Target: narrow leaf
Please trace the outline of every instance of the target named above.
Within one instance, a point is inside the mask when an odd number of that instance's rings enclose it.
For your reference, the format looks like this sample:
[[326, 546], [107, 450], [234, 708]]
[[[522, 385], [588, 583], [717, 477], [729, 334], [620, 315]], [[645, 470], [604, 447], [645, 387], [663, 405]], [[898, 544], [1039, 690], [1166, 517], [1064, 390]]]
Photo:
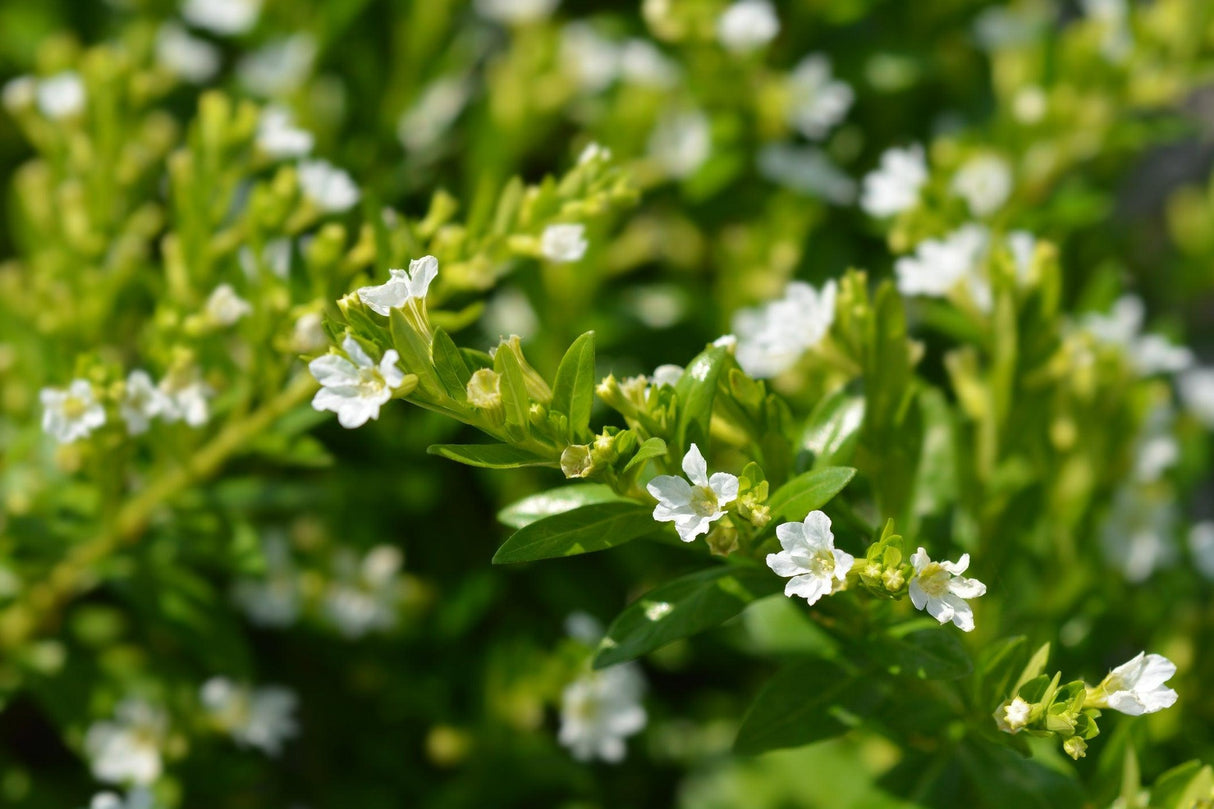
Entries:
[[666, 453], [667, 449], [666, 443], [662, 438], [654, 437], [645, 441], [638, 449], [636, 453], [624, 468], [624, 474], [651, 458], [662, 456]]
[[801, 520], [811, 511], [821, 508], [843, 489], [853, 479], [856, 469], [849, 467], [827, 467], [822, 469], [809, 471], [794, 478], [774, 492], [768, 501], [773, 525], [780, 521]]
[[503, 347], [497, 351], [494, 357], [494, 368], [501, 377], [501, 393], [507, 424], [521, 429], [524, 436], [529, 434], [529, 409], [530, 401], [527, 393], [524, 373], [520, 364], [513, 352]]
[[439, 380], [450, 397], [459, 401], [466, 399], [466, 387], [472, 375], [459, 349], [447, 333], [440, 328], [435, 330], [433, 345], [434, 364]]
[[506, 444], [498, 444], [446, 445], [430, 445], [427, 450], [429, 454], [441, 456], [470, 466], [494, 469], [505, 469], [535, 466], [558, 466], [556, 461], [543, 458], [525, 450]]
[[495, 565], [564, 557], [598, 551], [617, 546], [658, 530], [658, 524], [653, 520], [651, 507], [628, 501], [591, 504], [530, 523], [511, 536], [499, 549], [493, 558]]
[[402, 363], [407, 371], [417, 375], [420, 387], [427, 391], [437, 393], [440, 388], [438, 379], [434, 369], [429, 345], [425, 341], [409, 323], [400, 309], [391, 309], [390, 314], [390, 331], [394, 347], [401, 356]]
[[966, 676], [972, 672], [973, 664], [963, 645], [954, 632], [938, 627], [909, 632], [901, 637], [884, 637], [874, 640], [869, 647], [870, 654], [892, 674], [922, 679], [949, 680]]
[[566, 352], [557, 370], [553, 390], [552, 409], [567, 416], [569, 423], [569, 440], [574, 441], [588, 432], [595, 387], [595, 358], [594, 331], [583, 333], [577, 338]]
[[500, 522], [517, 530], [541, 519], [572, 510], [588, 504], [623, 500], [609, 486], [602, 484], [585, 483], [567, 485], [522, 499], [499, 511], [497, 517]]
[[[698, 355], [687, 367], [675, 387], [678, 403], [677, 439], [681, 448], [686, 449], [690, 443], [705, 444], [708, 437], [714, 399], [716, 394], [718, 377], [729, 355], [724, 347], [710, 346]], [[701, 445], [701, 450], [707, 449]]]
[[755, 599], [781, 591], [784, 582], [764, 568], [729, 565], [696, 572], [659, 586], [632, 603], [611, 624], [594, 660], [594, 668], [601, 668], [636, 658], [675, 640], [691, 636], [717, 626], [739, 614]]

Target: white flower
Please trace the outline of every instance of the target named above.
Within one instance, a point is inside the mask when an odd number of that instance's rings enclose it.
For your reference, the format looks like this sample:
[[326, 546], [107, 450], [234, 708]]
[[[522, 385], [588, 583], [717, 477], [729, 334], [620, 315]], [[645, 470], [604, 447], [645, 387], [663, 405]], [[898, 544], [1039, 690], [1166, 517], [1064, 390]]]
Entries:
[[1200, 422], [1209, 429], [1214, 429], [1214, 366], [1188, 369], [1179, 375], [1177, 382], [1180, 398], [1185, 408]]
[[323, 327], [323, 315], [318, 312], [306, 312], [298, 317], [294, 324], [290, 340], [291, 351], [301, 354], [313, 354], [323, 350], [328, 345], [328, 337]]
[[780, 24], [773, 7], [767, 0], [737, 0], [726, 9], [717, 20], [716, 30], [718, 39], [729, 52], [742, 53], [752, 52], [768, 44], [779, 32]]
[[783, 523], [777, 526], [776, 533], [783, 550], [778, 553], [767, 554], [766, 563], [778, 576], [789, 578], [784, 591], [787, 597], [802, 597], [811, 605], [817, 602], [820, 598], [833, 592], [837, 583], [843, 582], [854, 563], [854, 556], [835, 548], [830, 518], [822, 511], [811, 511], [802, 522]]
[[1145, 581], [1158, 569], [1173, 564], [1177, 555], [1175, 533], [1179, 517], [1172, 492], [1168, 487], [1150, 486], [1130, 483], [1119, 488], [1114, 495], [1112, 507], [1101, 528], [1101, 544], [1107, 560], [1124, 575], [1128, 582], [1137, 583]]
[[285, 740], [296, 735], [298, 728], [293, 715], [297, 704], [297, 698], [292, 690], [279, 686], [268, 686], [255, 688], [235, 683], [224, 677], [213, 677], [204, 683], [200, 691], [200, 699], [215, 726], [231, 735], [238, 745], [257, 748], [272, 756], [279, 754]]
[[792, 367], [805, 353], [824, 338], [833, 323], [835, 313], [836, 285], [833, 280], [827, 282], [820, 291], [803, 282], [790, 282], [786, 288], [784, 296], [761, 307], [740, 310], [733, 316], [732, 327], [737, 339], [735, 354], [739, 364], [746, 373], [755, 378], [768, 378], [776, 376]]
[[526, 295], [516, 288], [507, 287], [498, 292], [487, 303], [482, 320], [482, 326], [489, 335], [518, 335], [525, 339], [534, 335], [539, 327], [538, 317]]
[[1002, 719], [1005, 731], [1014, 734], [1024, 728], [1028, 723], [1032, 707], [1029, 703], [1020, 697], [1017, 696], [1004, 706]]
[[708, 477], [706, 461], [697, 445], [692, 443], [683, 460], [682, 467], [691, 483], [681, 477], [668, 475], [656, 476], [647, 486], [647, 491], [659, 501], [653, 512], [654, 520], [661, 522], [673, 522], [683, 542], [691, 542], [698, 536], [707, 532], [711, 523], [724, 516], [726, 507], [737, 498], [739, 483], [738, 478], [732, 474], [720, 472]]
[[14, 78], [7, 82], [0, 91], [0, 103], [11, 113], [15, 113], [36, 103], [37, 91], [37, 81], [33, 76], [23, 75]]
[[261, 265], [267, 267], [275, 277], [284, 280], [288, 278], [290, 270], [292, 245], [290, 239], [285, 237], [268, 240], [262, 247], [259, 259], [248, 245], [241, 247], [238, 256], [241, 267], [248, 279], [254, 280], [258, 277]]
[[476, 11], [486, 18], [503, 24], [518, 25], [540, 21], [549, 17], [559, 4], [560, 0], [475, 0]]
[[928, 169], [922, 146], [915, 144], [908, 147], [888, 149], [881, 157], [879, 167], [864, 177], [860, 205], [867, 213], [875, 217], [888, 217], [906, 210], [917, 204], [920, 191], [928, 178]]
[[801, 60], [790, 75], [788, 81], [790, 104], [788, 115], [790, 124], [809, 139], [817, 140], [825, 137], [832, 128], [844, 119], [854, 100], [854, 92], [846, 82], [834, 79], [830, 59], [823, 54], [812, 54]]
[[231, 326], [247, 315], [252, 311], [252, 306], [237, 294], [231, 285], [224, 283], [216, 287], [208, 298], [205, 305], [205, 313], [210, 320], [221, 326]]
[[266, 565], [266, 573], [263, 579], [240, 579], [233, 586], [232, 598], [254, 625], [270, 628], [284, 628], [292, 625], [299, 616], [301, 596], [298, 578], [291, 557], [289, 545], [285, 536], [276, 534], [265, 537], [262, 541], [262, 550]]
[[156, 35], [155, 48], [157, 61], [175, 75], [192, 83], [201, 84], [213, 78], [221, 66], [221, 55], [218, 49], [209, 42], [193, 36], [181, 26], [172, 22], [162, 24]]
[[620, 74], [625, 81], [642, 87], [671, 88], [679, 79], [679, 68], [652, 43], [643, 39], [633, 38], [624, 42], [618, 54]]
[[116, 793], [107, 791], [95, 794], [89, 803], [89, 809], [153, 809], [157, 805], [152, 792], [145, 787], [137, 786], [129, 790], [124, 798]]
[[390, 278], [385, 284], [359, 288], [356, 292], [364, 304], [379, 314], [388, 316], [391, 309], [403, 307], [410, 301], [424, 301], [429, 287], [438, 274], [438, 262], [434, 256], [425, 256], [420, 259], [412, 260], [407, 272], [402, 269], [390, 269]]
[[963, 281], [970, 281], [970, 291], [979, 307], [984, 309], [989, 307], [989, 287], [980, 272], [989, 244], [989, 232], [981, 225], [970, 223], [959, 228], [941, 239], [926, 239], [918, 245], [914, 256], [901, 257], [895, 264], [898, 289], [905, 296], [921, 295], [935, 297], [945, 297]]
[[1207, 579], [1214, 580], [1214, 522], [1208, 521], [1203, 521], [1192, 525], [1188, 535], [1189, 550], [1196, 568]]
[[326, 212], [333, 213], [343, 212], [354, 206], [360, 199], [360, 191], [348, 173], [323, 160], [310, 160], [300, 164], [298, 170], [299, 183], [305, 196]]
[[140, 368], [130, 372], [127, 378], [123, 397], [119, 405], [120, 413], [127, 425], [128, 432], [132, 435], [142, 434], [147, 430], [151, 419], [165, 414], [171, 406], [167, 396], [155, 386], [149, 374]]
[[90, 762], [92, 773], [100, 781], [111, 783], [131, 783], [145, 785], [155, 781], [162, 772], [161, 748], [167, 731], [167, 720], [163, 712], [140, 700], [126, 699], [116, 707], [114, 719], [94, 723], [87, 730], [84, 741], [84, 751]]
[[641, 731], [646, 726], [647, 716], [641, 701], [644, 683], [636, 664], [622, 664], [600, 671], [588, 673], [567, 686], [562, 693], [561, 722], [558, 739], [580, 761], [599, 759], [612, 763], [622, 761], [626, 753], [625, 738]]
[[1030, 232], [1023, 230], [1016, 230], [1008, 233], [1006, 239], [1007, 247], [1011, 253], [1016, 272], [1017, 281], [1024, 283], [1030, 280], [1037, 243], [1036, 237]]
[[85, 103], [85, 87], [79, 75], [73, 71], [63, 71], [53, 76], [39, 80], [36, 89], [36, 102], [39, 110], [49, 119], [60, 120], [76, 115], [83, 111]]
[[106, 416], [104, 408], [95, 398], [91, 384], [85, 379], [77, 379], [72, 381], [66, 390], [50, 388], [43, 388], [40, 393], [40, 400], [43, 407], [42, 429], [61, 443], [70, 443], [87, 437], [94, 430], [106, 424]]
[[262, 0], [186, 0], [181, 9], [182, 16], [193, 26], [209, 30], [217, 34], [228, 36], [246, 33], [255, 25], [260, 14]]
[[258, 148], [273, 159], [293, 159], [303, 157], [310, 153], [314, 145], [314, 137], [310, 132], [295, 126], [291, 112], [283, 107], [271, 106], [263, 110], [259, 119], [256, 140]]
[[1176, 673], [1176, 664], [1161, 655], [1140, 652], [1137, 656], [1112, 670], [1099, 685], [1089, 693], [1088, 704], [1100, 708], [1107, 708], [1134, 716], [1157, 712], [1173, 705], [1178, 697], [1178, 693], [1164, 684]]
[[648, 152], [669, 176], [676, 178], [685, 178], [695, 173], [709, 157], [712, 144], [709, 119], [699, 110], [665, 114], [658, 122], [648, 141]]
[[398, 120], [397, 135], [405, 149], [416, 152], [428, 150], [436, 146], [466, 106], [471, 92], [468, 82], [460, 76], [448, 76], [439, 78], [427, 85], [420, 95]]
[[562, 27], [560, 38], [560, 59], [582, 90], [589, 93], [597, 93], [609, 87], [619, 75], [621, 54], [615, 43], [602, 35], [590, 24], [578, 20]]
[[987, 153], [976, 156], [967, 161], [958, 171], [952, 180], [952, 190], [966, 201], [972, 214], [981, 217], [989, 216], [1001, 208], [1010, 196], [1013, 185], [1012, 170], [1006, 159], [994, 154]]
[[769, 181], [801, 194], [820, 198], [831, 204], [846, 205], [854, 202], [857, 190], [856, 182], [832, 162], [825, 152], [816, 147], [799, 147], [783, 143], [770, 143], [759, 149], [757, 164], [760, 174]]
[[650, 378], [654, 387], [675, 387], [685, 371], [682, 366], [671, 364], [665, 364], [657, 367], [654, 371]]
[[236, 71], [240, 82], [253, 94], [264, 97], [279, 97], [287, 95], [302, 86], [312, 69], [317, 53], [317, 44], [313, 37], [305, 33], [299, 33], [286, 38], [275, 40], [242, 57], [237, 64]]
[[544, 258], [555, 263], [570, 263], [580, 261], [585, 253], [589, 242], [584, 238], [585, 228], [583, 224], [567, 224], [553, 224], [546, 227], [541, 236], [540, 243], [540, 250]]
[[401, 385], [405, 375], [396, 365], [400, 355], [393, 349], [386, 350], [378, 366], [352, 336], [347, 335], [341, 347], [348, 357], [330, 353], [309, 362], [309, 370], [322, 387], [313, 398], [312, 405], [318, 411], [331, 411], [337, 413], [339, 423], [346, 428], [357, 428], [370, 419], [378, 419], [380, 407], [392, 397], [392, 391]]
[[1145, 306], [1140, 298], [1133, 295], [1124, 295], [1115, 302], [1109, 314], [1088, 313], [1079, 320], [1080, 327], [1100, 342], [1120, 347], [1125, 351], [1130, 363], [1139, 374], [1148, 376], [1157, 374], [1182, 372], [1193, 366], [1195, 359], [1193, 353], [1187, 348], [1175, 345], [1162, 336], [1153, 334], [1141, 334], [1145, 318]]
[[348, 638], [358, 638], [370, 632], [391, 629], [396, 623], [398, 615], [397, 608], [404, 589], [399, 574], [404, 558], [397, 547], [381, 545], [372, 548], [360, 561], [344, 548], [335, 559], [336, 577], [324, 597], [324, 611], [342, 635]]
[[592, 141], [585, 146], [579, 155], [576, 164], [580, 166], [599, 161], [605, 162], [610, 161], [612, 156], [611, 150], [596, 142]]
[[911, 559], [914, 570], [909, 583], [909, 594], [915, 609], [924, 609], [942, 624], [951, 622], [964, 631], [971, 631], [975, 628], [972, 609], [966, 600], [976, 598], [985, 594], [986, 586], [978, 580], [961, 576], [969, 566], [969, 554], [963, 554], [957, 562], [933, 562], [928, 556], [924, 548], [920, 547]]
[[212, 389], [198, 378], [197, 371], [193, 369], [170, 374], [161, 380], [158, 388], [167, 398], [168, 403], [162, 417], [169, 422], [183, 421], [191, 427], [199, 427], [205, 424], [209, 418], [209, 398], [213, 393]]

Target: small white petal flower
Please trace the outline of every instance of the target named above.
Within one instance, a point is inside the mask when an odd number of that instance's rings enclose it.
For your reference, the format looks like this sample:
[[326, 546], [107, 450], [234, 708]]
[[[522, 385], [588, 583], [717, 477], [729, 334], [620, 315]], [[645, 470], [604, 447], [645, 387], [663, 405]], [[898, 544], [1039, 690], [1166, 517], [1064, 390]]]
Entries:
[[309, 369], [321, 386], [313, 399], [312, 406], [319, 411], [331, 411], [337, 413], [340, 425], [349, 429], [360, 427], [369, 419], [377, 419], [382, 405], [391, 399], [393, 390], [401, 385], [405, 375], [396, 365], [400, 355], [393, 349], [387, 349], [378, 365], [371, 359], [353, 337], [347, 335], [342, 344], [346, 357], [331, 353], [313, 360], [309, 364]]
[[36, 103], [37, 91], [37, 81], [33, 76], [23, 75], [14, 78], [7, 82], [0, 91], [0, 101], [6, 110], [14, 114], [19, 111], [32, 106]]
[[1003, 721], [1007, 732], [1014, 734], [1023, 729], [1028, 722], [1032, 706], [1018, 695], [1005, 706], [1003, 714]]
[[262, 539], [262, 550], [266, 563], [264, 578], [254, 579], [240, 579], [233, 585], [232, 600], [244, 611], [250, 622], [257, 626], [269, 628], [284, 628], [293, 625], [300, 613], [302, 597], [298, 576], [291, 557], [290, 547], [285, 535], [273, 534]]
[[1134, 343], [1130, 351], [1130, 359], [1137, 370], [1143, 375], [1173, 374], [1185, 371], [1195, 364], [1195, 356], [1189, 348], [1175, 345], [1164, 336], [1157, 334], [1144, 334]]
[[1214, 580], [1214, 521], [1202, 521], [1192, 526], [1189, 532], [1188, 539], [1189, 548], [1195, 568], [1207, 579]]
[[85, 103], [85, 87], [78, 73], [71, 71], [64, 71], [50, 77], [38, 80], [36, 90], [36, 103], [43, 115], [52, 120], [61, 120], [78, 114], [83, 111]]
[[746, 373], [755, 378], [775, 377], [792, 367], [809, 350], [825, 337], [834, 321], [837, 289], [833, 280], [823, 285], [820, 291], [803, 282], [789, 282], [783, 297], [761, 307], [740, 310], [733, 316], [732, 325], [736, 338], [735, 354], [739, 364]]
[[785, 523], [777, 526], [776, 533], [783, 550], [778, 553], [767, 554], [766, 563], [777, 575], [790, 579], [785, 588], [785, 595], [789, 597], [802, 597], [811, 605], [835, 590], [838, 583], [843, 582], [854, 563], [854, 556], [835, 548], [830, 518], [822, 511], [811, 511], [802, 522]]
[[584, 238], [585, 228], [583, 224], [555, 224], [547, 226], [541, 235], [540, 250], [544, 258], [555, 263], [569, 263], [576, 262], [582, 259], [588, 246], [588, 241]]
[[539, 319], [527, 296], [517, 288], [507, 287], [496, 293], [486, 305], [482, 321], [483, 328], [490, 335], [517, 335], [525, 339], [534, 335], [539, 328]]
[[262, 0], [186, 0], [181, 9], [182, 16], [193, 26], [209, 30], [219, 35], [232, 36], [243, 34], [251, 30], [257, 21], [261, 10]]
[[434, 256], [425, 256], [411, 261], [408, 271], [401, 269], [390, 269], [390, 278], [385, 284], [358, 288], [357, 294], [364, 304], [379, 314], [388, 316], [391, 309], [403, 307], [409, 301], [424, 301], [429, 287], [438, 274], [438, 262]]
[[397, 127], [397, 136], [407, 150], [415, 152], [430, 150], [437, 145], [466, 106], [471, 94], [471, 86], [462, 76], [445, 76], [437, 79], [425, 87], [419, 96], [400, 118]]
[[656, 368], [651, 376], [651, 381], [655, 387], [662, 387], [664, 386], [675, 387], [682, 376], [684, 372], [684, 367], [672, 364], [664, 364]]
[[137, 369], [130, 372], [127, 378], [123, 397], [119, 405], [120, 413], [127, 426], [128, 432], [132, 435], [141, 434], [147, 430], [151, 419], [165, 414], [171, 406], [167, 396], [155, 386], [149, 374], [145, 370]]
[[476, 0], [475, 5], [477, 12], [487, 19], [507, 25], [521, 25], [540, 21], [550, 16], [559, 4], [561, 0]]
[[973, 611], [967, 601], [985, 594], [986, 586], [978, 580], [961, 576], [969, 566], [969, 554], [963, 554], [957, 562], [934, 562], [929, 558], [925, 549], [920, 547], [911, 559], [914, 570], [909, 585], [909, 595], [915, 608], [925, 610], [941, 624], [951, 622], [964, 631], [972, 631], [974, 627]]
[[200, 700], [215, 725], [230, 735], [238, 745], [257, 748], [272, 756], [279, 754], [285, 741], [296, 735], [298, 729], [294, 716], [298, 700], [294, 692], [282, 686], [267, 686], [255, 688], [235, 683], [224, 677], [214, 677], [204, 683], [200, 691]]
[[1176, 673], [1176, 664], [1161, 655], [1140, 652], [1137, 656], [1112, 670], [1089, 697], [1088, 703], [1099, 708], [1108, 708], [1133, 716], [1156, 712], [1172, 706], [1178, 698], [1178, 693], [1164, 684]]
[[627, 663], [584, 675], [566, 687], [562, 695], [561, 722], [558, 739], [580, 761], [599, 759], [611, 763], [622, 761], [626, 753], [625, 738], [641, 731], [646, 725], [647, 715], [641, 701], [645, 683], [636, 664]]
[[316, 58], [318, 47], [315, 39], [307, 33], [298, 33], [288, 37], [272, 41], [256, 50], [243, 56], [237, 63], [236, 72], [240, 83], [253, 94], [261, 97], [276, 98], [285, 96], [300, 88], [310, 75]]
[[779, 33], [780, 24], [774, 8], [767, 0], [736, 0], [718, 17], [716, 29], [718, 39], [727, 50], [734, 53], [746, 53], [755, 51], [765, 46]]
[[1201, 367], [1187, 370], [1178, 377], [1177, 382], [1180, 398], [1186, 410], [1190, 413], [1208, 429], [1214, 429], [1214, 367]]
[[159, 388], [169, 401], [162, 418], [169, 422], [183, 421], [191, 427], [200, 427], [209, 420], [209, 398], [215, 393], [210, 387], [200, 380], [196, 369], [190, 369], [169, 374], [160, 381]]
[[66, 390], [47, 388], [41, 389], [40, 400], [43, 407], [42, 429], [61, 443], [69, 443], [88, 437], [92, 431], [104, 425], [106, 421], [105, 409], [95, 398], [91, 384], [85, 379], [77, 379], [72, 381]]
[[712, 144], [710, 122], [704, 114], [698, 111], [667, 113], [658, 122], [648, 142], [648, 154], [670, 177], [685, 178], [695, 173], [710, 156]]
[[739, 487], [738, 478], [732, 474], [719, 472], [708, 477], [706, 462], [697, 445], [692, 443], [684, 458], [682, 467], [689, 480], [677, 476], [665, 475], [655, 477], [647, 486], [648, 492], [659, 501], [652, 515], [658, 522], [674, 522], [680, 537], [685, 543], [708, 531], [711, 523], [724, 516], [726, 507], [736, 499]]
[[157, 805], [153, 793], [145, 787], [137, 786], [130, 789], [124, 798], [113, 792], [103, 792], [95, 794], [89, 803], [89, 809], [154, 809]]
[[323, 315], [318, 312], [306, 312], [298, 317], [294, 324], [290, 340], [291, 351], [301, 354], [313, 354], [323, 350], [328, 344], [328, 337], [323, 328]]
[[972, 223], [961, 227], [941, 239], [927, 239], [919, 244], [914, 255], [900, 258], [895, 264], [898, 289], [905, 296], [920, 295], [934, 297], [945, 297], [961, 283], [966, 281], [972, 298], [984, 310], [989, 308], [990, 300], [989, 285], [981, 272], [990, 242], [989, 232], [984, 226]]
[[588, 164], [594, 162], [606, 162], [611, 160], [612, 156], [611, 150], [596, 142], [592, 141], [584, 147], [577, 160], [579, 166]]
[[1130, 363], [1138, 373], [1145, 376], [1183, 372], [1195, 365], [1195, 357], [1190, 349], [1175, 345], [1161, 335], [1141, 333], [1145, 319], [1145, 306], [1140, 298], [1133, 295], [1124, 295], [1116, 301], [1109, 313], [1087, 313], [1079, 321], [1080, 328], [1087, 332], [1099, 342], [1120, 347], [1125, 351]]
[[999, 210], [1010, 196], [1013, 186], [1012, 168], [1005, 159], [997, 155], [988, 153], [976, 156], [963, 164], [954, 177], [952, 183], [952, 190], [966, 201], [972, 214], [981, 217], [989, 216]]
[[262, 266], [268, 268], [275, 277], [285, 280], [289, 277], [292, 254], [291, 240], [285, 237], [268, 240], [261, 248], [260, 260], [249, 246], [243, 246], [238, 253], [238, 259], [246, 277], [251, 281], [257, 279]]
[[560, 55], [561, 61], [580, 89], [591, 94], [603, 91], [616, 80], [620, 72], [621, 52], [616, 43], [599, 33], [595, 27], [585, 22], [579, 21], [567, 24], [561, 29], [560, 44]]
[[1130, 583], [1144, 582], [1158, 569], [1171, 565], [1176, 559], [1178, 551], [1175, 536], [1180, 516], [1176, 507], [1171, 489], [1127, 483], [1115, 492], [1111, 509], [1102, 525], [1100, 537], [1103, 551], [1109, 563], [1121, 572]]
[[313, 150], [314, 138], [310, 132], [296, 126], [290, 111], [282, 107], [270, 106], [263, 110], [259, 119], [256, 139], [257, 147], [272, 159], [294, 159], [307, 156]]
[[678, 82], [679, 70], [676, 64], [667, 57], [653, 43], [643, 39], [632, 38], [624, 42], [619, 52], [619, 72], [624, 81], [639, 86], [661, 89], [670, 88]]
[[891, 216], [913, 207], [917, 204], [921, 188], [928, 180], [928, 169], [922, 146], [916, 143], [908, 147], [887, 150], [881, 157], [879, 167], [864, 177], [861, 196], [861, 207], [872, 216], [881, 218]]
[[372, 632], [388, 630], [395, 626], [398, 618], [398, 609], [404, 586], [399, 574], [403, 563], [403, 556], [397, 547], [380, 545], [373, 548], [360, 560], [346, 549], [339, 553], [334, 561], [336, 574], [325, 595], [323, 607], [326, 615], [344, 637], [355, 639]]
[[854, 92], [847, 83], [834, 78], [829, 58], [821, 54], [813, 54], [801, 60], [789, 76], [788, 83], [790, 102], [788, 114], [789, 122], [808, 139], [817, 140], [824, 138], [830, 130], [844, 119], [854, 100]]
[[237, 294], [231, 285], [224, 283], [216, 287], [206, 301], [204, 310], [208, 318], [220, 326], [231, 326], [247, 315], [252, 312], [252, 306]]
[[331, 213], [342, 213], [357, 204], [361, 196], [359, 189], [348, 173], [323, 160], [310, 160], [300, 164], [298, 170], [298, 179], [304, 195], [324, 211]]
[[162, 24], [157, 33], [155, 47], [157, 61], [173, 74], [191, 83], [202, 84], [214, 77], [221, 67], [221, 53], [215, 46], [205, 40], [192, 36], [184, 27], [172, 22]]
[[167, 719], [161, 711], [141, 700], [127, 699], [117, 706], [114, 719], [94, 723], [87, 730], [84, 741], [84, 751], [90, 762], [92, 773], [100, 781], [111, 783], [129, 783], [145, 785], [155, 781], [162, 772], [161, 750], [167, 731]]

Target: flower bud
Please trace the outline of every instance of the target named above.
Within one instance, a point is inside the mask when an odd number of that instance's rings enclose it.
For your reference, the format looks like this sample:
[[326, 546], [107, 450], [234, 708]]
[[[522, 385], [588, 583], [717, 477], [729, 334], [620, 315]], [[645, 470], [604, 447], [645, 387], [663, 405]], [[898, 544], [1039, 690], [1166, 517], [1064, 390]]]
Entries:
[[589, 445], [569, 445], [561, 454], [561, 469], [567, 478], [586, 478], [594, 471], [595, 466]]
[[1085, 757], [1087, 745], [1083, 738], [1077, 736], [1072, 736], [1064, 741], [1063, 746], [1064, 751], [1074, 760]]
[[490, 369], [482, 368], [473, 373], [466, 387], [466, 393], [470, 404], [480, 409], [486, 409], [499, 408], [502, 403], [500, 388], [500, 375]]
[[718, 556], [727, 556], [738, 549], [738, 531], [727, 519], [720, 522], [707, 534], [706, 541], [711, 553]]

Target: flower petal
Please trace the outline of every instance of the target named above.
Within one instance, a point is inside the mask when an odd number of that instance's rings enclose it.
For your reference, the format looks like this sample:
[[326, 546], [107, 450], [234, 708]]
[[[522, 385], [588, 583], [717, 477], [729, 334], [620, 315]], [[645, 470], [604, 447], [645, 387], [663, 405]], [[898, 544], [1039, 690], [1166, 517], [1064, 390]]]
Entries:
[[705, 486], [709, 485], [706, 461], [696, 443], [692, 443], [683, 460], [682, 467], [688, 478], [696, 485]]
[[673, 508], [688, 505], [691, 499], [692, 487], [686, 480], [680, 477], [668, 475], [662, 475], [654, 478], [647, 485], [647, 491], [663, 505]]
[[714, 474], [709, 478], [708, 485], [717, 496], [719, 505], [725, 506], [733, 502], [737, 497], [739, 489], [739, 481], [737, 477], [729, 473], [719, 472]]
[[949, 592], [963, 599], [967, 599], [980, 597], [986, 593], [986, 585], [976, 579], [957, 576], [949, 581], [948, 588]]
[[371, 368], [375, 367], [375, 363], [358, 342], [352, 335], [347, 334], [343, 340], [342, 348], [354, 365], [363, 368]]
[[812, 605], [826, 595], [830, 594], [832, 587], [831, 578], [827, 576], [822, 576], [811, 574], [806, 574], [790, 579], [785, 588], [785, 595], [791, 597], [795, 596], [805, 598], [808, 604]]
[[828, 516], [820, 510], [809, 512], [803, 522], [805, 529], [804, 533], [809, 547], [815, 550], [834, 549], [834, 539], [831, 530], [831, 522]]
[[411, 261], [409, 269], [410, 279], [408, 286], [409, 297], [419, 299], [425, 299], [429, 287], [438, 274], [438, 263], [436, 258], [430, 254], [419, 259]]
[[800, 553], [806, 555], [810, 552], [808, 541], [805, 535], [805, 526], [800, 522], [779, 524], [776, 528], [776, 534], [779, 541], [784, 550], [791, 553]]
[[769, 568], [778, 575], [784, 577], [790, 577], [800, 575], [808, 571], [801, 565], [787, 552], [781, 552], [766, 555], [766, 562]]
[[357, 368], [348, 360], [336, 354], [329, 354], [317, 358], [311, 361], [308, 366], [310, 371], [319, 384], [325, 387], [355, 385], [359, 382]]

